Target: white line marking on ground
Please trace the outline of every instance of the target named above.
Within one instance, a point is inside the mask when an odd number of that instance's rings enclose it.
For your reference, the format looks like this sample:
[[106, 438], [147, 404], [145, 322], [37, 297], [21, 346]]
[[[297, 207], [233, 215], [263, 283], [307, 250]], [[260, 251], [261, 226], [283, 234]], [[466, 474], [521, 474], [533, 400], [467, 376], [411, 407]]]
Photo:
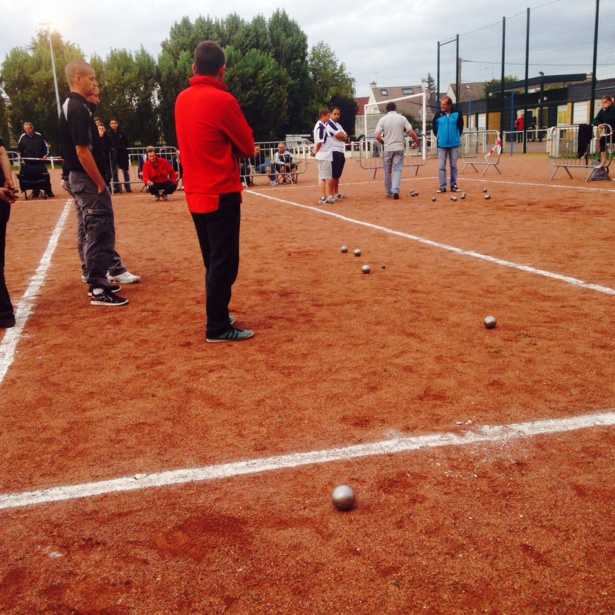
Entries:
[[65, 223], [72, 204], [72, 200], [68, 200], [52, 234], [45, 252], [40, 261], [39, 265], [24, 294], [16, 305], [16, 324], [14, 328], [7, 329], [0, 346], [0, 385], [1, 385], [15, 356], [17, 345], [27, 321], [32, 313], [36, 299], [45, 281], [48, 270], [51, 264], [51, 260], [57, 246], [59, 238], [64, 228]]
[[468, 445], [492, 442], [505, 443], [511, 440], [599, 427], [615, 426], [615, 410], [604, 413], [561, 419], [555, 419], [498, 426], [488, 426], [462, 434], [444, 433], [413, 437], [398, 437], [384, 441], [327, 450], [293, 454], [190, 469], [184, 469], [153, 474], [144, 474], [93, 483], [89, 483], [0, 496], [0, 509], [13, 509], [22, 507], [110, 494], [196, 482], [215, 480], [265, 472], [367, 457], [402, 453], [427, 448]]
[[599, 285], [588, 283], [572, 277], [566, 276], [493, 257], [479, 253], [458, 248], [374, 224], [344, 216], [334, 212], [282, 199], [261, 193], [250, 192], [261, 197], [300, 208], [337, 218], [341, 220], [415, 241], [433, 247], [456, 253], [463, 256], [468, 256], [503, 266], [550, 278], [576, 286], [610, 295], [615, 295], [615, 289]]

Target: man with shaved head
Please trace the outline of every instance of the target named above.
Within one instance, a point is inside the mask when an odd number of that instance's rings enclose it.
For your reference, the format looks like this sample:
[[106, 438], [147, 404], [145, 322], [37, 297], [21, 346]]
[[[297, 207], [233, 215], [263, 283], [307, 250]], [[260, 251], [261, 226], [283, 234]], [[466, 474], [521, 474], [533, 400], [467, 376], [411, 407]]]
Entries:
[[68, 174], [70, 190], [82, 215], [85, 234], [84, 255], [92, 305], [112, 307], [126, 305], [129, 301], [114, 294], [121, 289], [107, 280], [107, 273], [115, 254], [115, 228], [111, 197], [102, 172], [105, 163], [103, 146], [94, 119], [94, 105], [87, 100], [98, 94], [98, 85], [94, 68], [83, 60], [74, 60], [67, 64], [65, 73], [71, 92], [63, 103], [59, 123], [59, 130], [64, 160], [64, 169]]

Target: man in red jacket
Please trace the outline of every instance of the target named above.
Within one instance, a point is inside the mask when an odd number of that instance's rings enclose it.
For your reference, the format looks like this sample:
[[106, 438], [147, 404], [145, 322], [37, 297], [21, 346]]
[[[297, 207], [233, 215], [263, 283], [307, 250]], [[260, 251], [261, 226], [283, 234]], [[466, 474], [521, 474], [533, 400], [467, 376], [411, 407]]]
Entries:
[[177, 173], [166, 159], [158, 157], [154, 147], [150, 146], [146, 148], [147, 159], [144, 163], [142, 172], [143, 180], [149, 193], [153, 195], [157, 202], [161, 198], [166, 201], [169, 194], [173, 194], [177, 188]]
[[239, 264], [239, 239], [242, 193], [238, 158], [250, 158], [255, 148], [253, 134], [236, 99], [227, 91], [227, 87], [223, 82], [226, 69], [224, 52], [214, 41], [203, 41], [195, 49], [193, 69], [195, 76], [190, 79], [190, 87], [178, 95], [175, 109], [176, 129], [184, 173], [183, 178], [187, 201], [195, 226], [206, 270], [206, 311], [207, 315], [206, 342], [242, 341], [253, 336], [253, 331], [233, 327], [234, 319], [228, 315], [232, 286], [237, 277]]

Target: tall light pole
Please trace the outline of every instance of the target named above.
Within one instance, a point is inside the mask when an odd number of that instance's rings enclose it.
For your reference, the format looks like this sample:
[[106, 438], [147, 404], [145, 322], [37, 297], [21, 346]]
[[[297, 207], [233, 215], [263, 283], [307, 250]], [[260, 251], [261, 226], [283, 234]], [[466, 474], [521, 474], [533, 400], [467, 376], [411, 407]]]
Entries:
[[55, 92], [57, 105], [58, 117], [60, 117], [61, 113], [61, 107], [56, 70], [54, 53], [51, 34], [51, 24], [47, 22], [38, 24], [46, 27], [50, 47], [52, 68], [53, 75], [54, 81]]

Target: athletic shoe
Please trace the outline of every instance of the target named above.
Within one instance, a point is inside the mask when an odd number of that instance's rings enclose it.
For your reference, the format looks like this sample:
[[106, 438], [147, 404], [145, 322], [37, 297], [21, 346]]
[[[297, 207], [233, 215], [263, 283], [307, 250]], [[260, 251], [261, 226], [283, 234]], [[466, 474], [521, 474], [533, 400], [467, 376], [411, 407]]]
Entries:
[[126, 284], [124, 285], [134, 284], [140, 282], [141, 278], [140, 276], [134, 275], [127, 271], [123, 273], [116, 275], [107, 274], [107, 278], [108, 282], [113, 283]]
[[452, 185], [450, 188], [451, 192], [458, 192], [459, 190], [458, 186], [456, 185]]
[[271, 186], [277, 186], [278, 184], [278, 182], [274, 181], [272, 181], [271, 184]]
[[87, 276], [84, 274], [82, 274], [81, 277], [83, 283], [87, 283], [88, 279], [87, 281]]
[[206, 338], [206, 341], [210, 343], [225, 342], [244, 341], [254, 336], [254, 332], [250, 330], [243, 330], [232, 327], [221, 335], [217, 337], [211, 338]]
[[386, 193], [386, 198], [393, 198], [393, 194], [392, 193], [388, 193], [387, 195]]
[[393, 199], [395, 200], [399, 200], [400, 198], [399, 193], [394, 193], [393, 195]]
[[155, 197], [155, 201], [159, 201], [161, 197], [160, 198], [160, 194], [156, 194]]
[[441, 188], [436, 191], [438, 193], [445, 193], [447, 192], [446, 188]]
[[[117, 293], [121, 290], [121, 286], [119, 285], [111, 285], [108, 290], [113, 293]], [[89, 286], [88, 294], [89, 298], [93, 296], [93, 287]]]
[[338, 199], [339, 200], [346, 198], [347, 198], [347, 196], [343, 194], [339, 193], [336, 196]]
[[16, 323], [15, 318], [14, 316], [9, 316], [1, 318], [0, 319], [0, 329], [6, 329], [14, 327]]
[[164, 201], [168, 201], [168, 196], [166, 193], [162, 195], [162, 200]]
[[231, 316], [229, 316], [229, 324], [232, 326], [234, 324], [235, 320], [235, 318]]
[[324, 205], [328, 203], [327, 200], [327, 198], [323, 197], [321, 197], [318, 202], [319, 204]]
[[123, 298], [116, 295], [111, 292], [102, 291], [104, 292], [98, 295], [92, 295], [91, 300], [91, 305], [105, 306], [110, 307], [116, 307], [125, 305], [129, 303], [128, 299]]
[[327, 204], [333, 204], [337, 201], [336, 197], [332, 196], [330, 196], [326, 198], [325, 201]]

